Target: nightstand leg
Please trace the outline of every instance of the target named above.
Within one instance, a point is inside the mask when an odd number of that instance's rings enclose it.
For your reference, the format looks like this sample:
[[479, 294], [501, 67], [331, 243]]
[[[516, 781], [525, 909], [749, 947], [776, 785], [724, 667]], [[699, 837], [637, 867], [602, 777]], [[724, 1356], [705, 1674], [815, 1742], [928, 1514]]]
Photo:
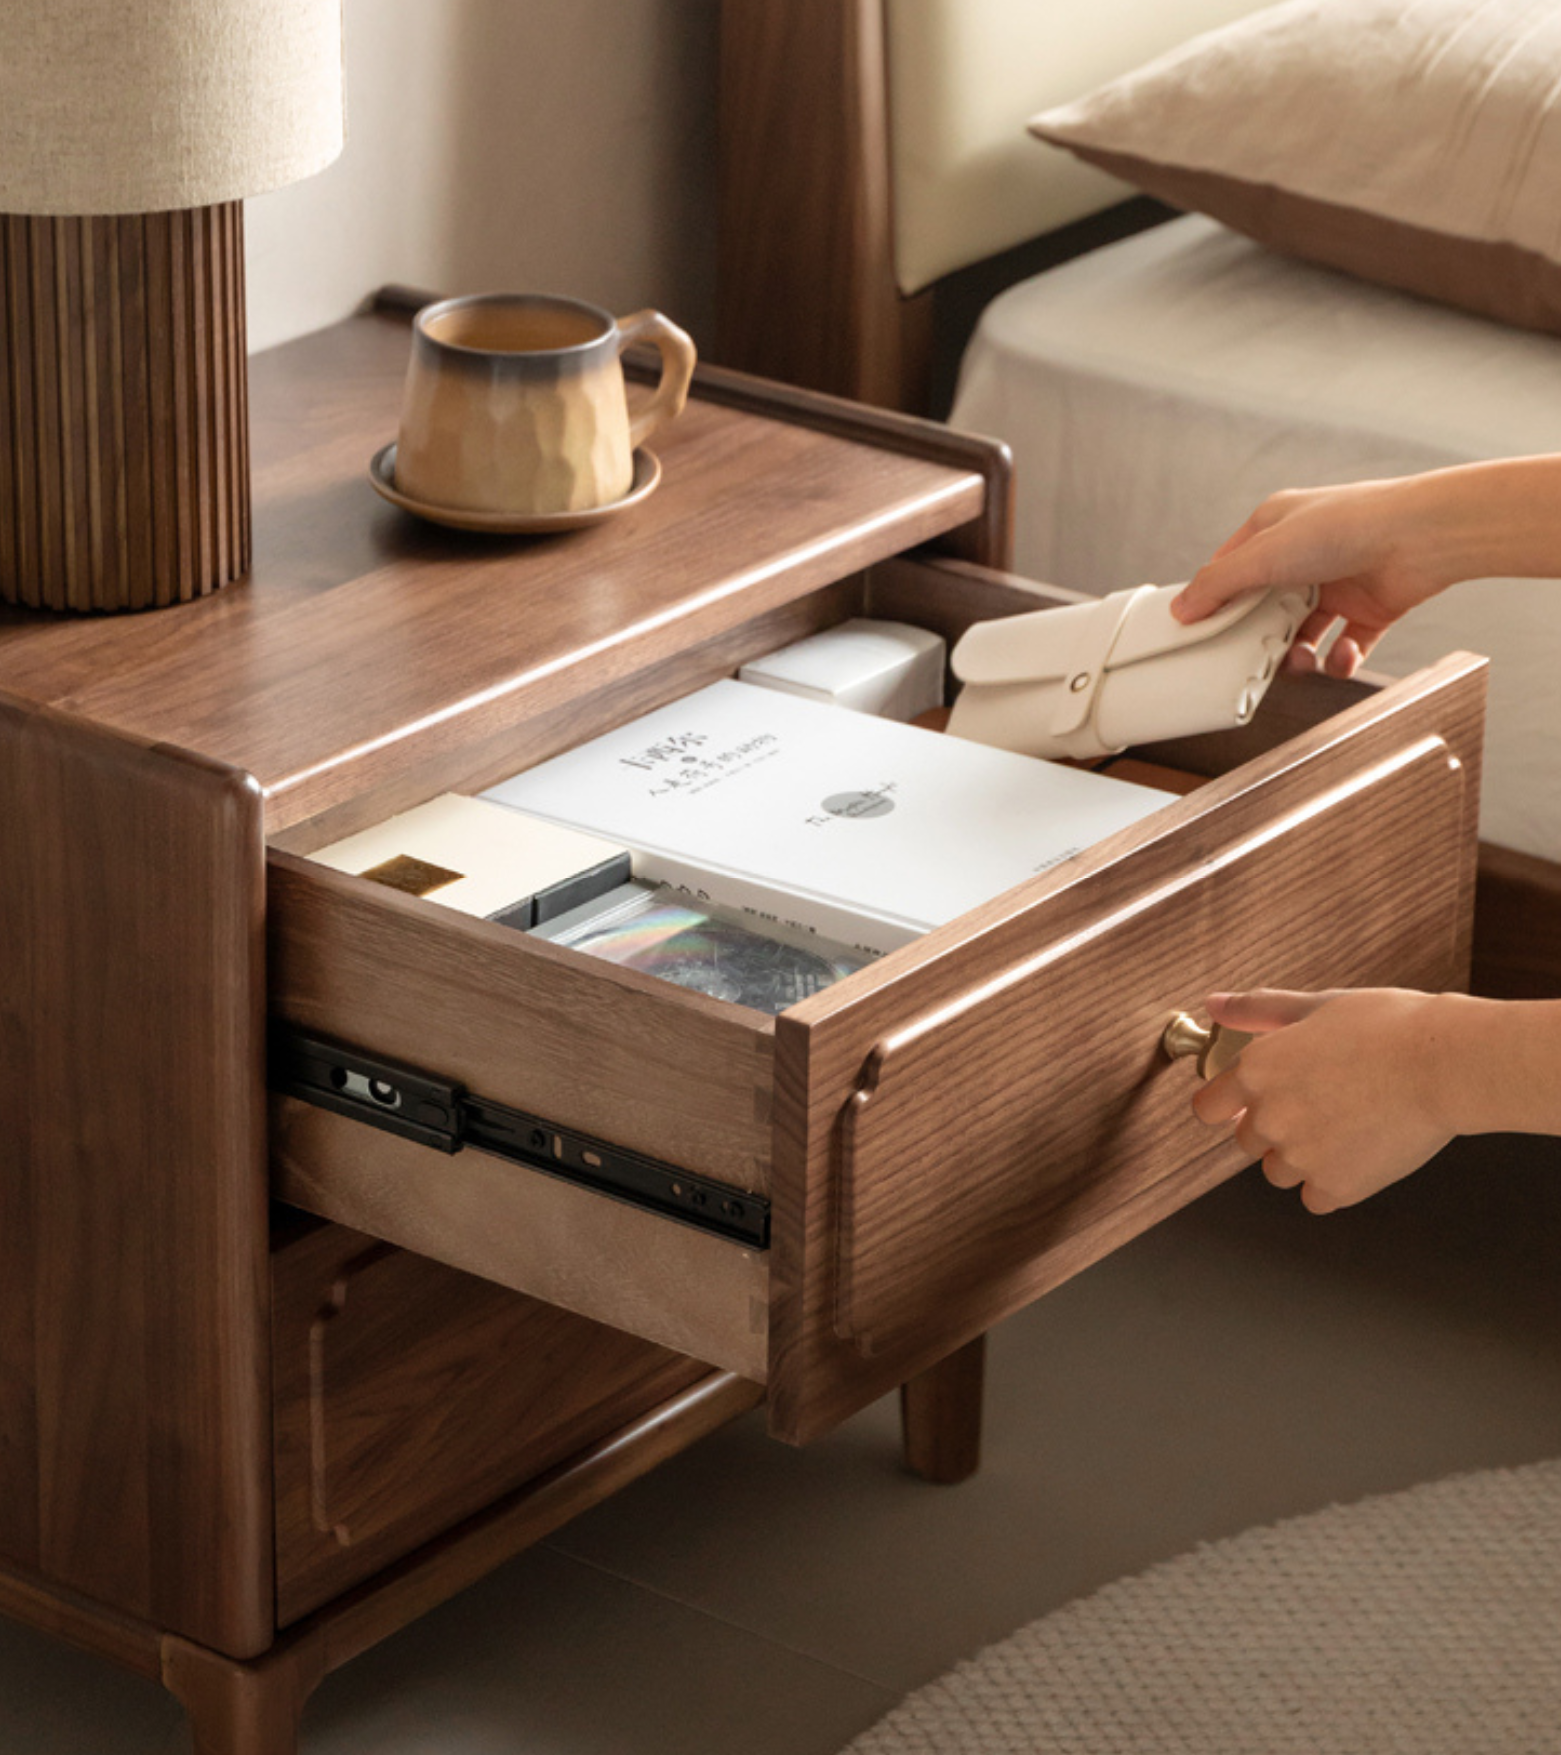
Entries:
[[970, 1477], [979, 1466], [986, 1336], [981, 1336], [901, 1387], [901, 1404], [905, 1462], [910, 1470], [931, 1482], [953, 1485]]
[[300, 1720], [306, 1699], [324, 1674], [317, 1642], [309, 1641], [277, 1649], [251, 1662], [237, 1662], [171, 1635], [163, 1641], [163, 1683], [185, 1706], [192, 1730], [194, 1755], [297, 1755]]

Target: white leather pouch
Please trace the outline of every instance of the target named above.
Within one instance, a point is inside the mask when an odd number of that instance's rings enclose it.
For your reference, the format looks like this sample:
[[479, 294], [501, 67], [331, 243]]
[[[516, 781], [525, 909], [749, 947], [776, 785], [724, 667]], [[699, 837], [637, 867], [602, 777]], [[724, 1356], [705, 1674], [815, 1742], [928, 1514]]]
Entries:
[[1147, 585], [1092, 601], [978, 623], [963, 636], [951, 655], [952, 669], [963, 685], [946, 728], [955, 735], [1041, 757], [1099, 758], [1135, 744], [1241, 726], [1251, 718], [1317, 596], [1316, 590], [1260, 593], [1236, 600], [1202, 621], [1186, 626], [1172, 618], [1169, 605], [1182, 587]]

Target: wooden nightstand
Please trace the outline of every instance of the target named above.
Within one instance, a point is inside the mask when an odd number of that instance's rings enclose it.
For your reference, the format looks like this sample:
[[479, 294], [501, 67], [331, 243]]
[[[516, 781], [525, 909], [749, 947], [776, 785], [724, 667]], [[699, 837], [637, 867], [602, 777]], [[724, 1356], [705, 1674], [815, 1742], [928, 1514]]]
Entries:
[[[1007, 574], [1007, 460], [1000, 448], [928, 425], [712, 371], [659, 445], [664, 484], [633, 516], [564, 538], [499, 543], [424, 527], [373, 498], [365, 466], [395, 427], [408, 331], [380, 313], [254, 361], [255, 565], [252, 581], [181, 609], [119, 620], [0, 619], [0, 1609], [162, 1679], [189, 1705], [203, 1755], [290, 1755], [303, 1699], [321, 1675], [693, 1439], [763, 1399], [778, 1436], [801, 1442], [905, 1382], [912, 1462], [938, 1479], [973, 1466], [981, 1335], [998, 1319], [1239, 1168], [1240, 1151], [1191, 1119], [1188, 1074], [1158, 1053], [1163, 1017], [1219, 985], [1453, 984], [1467, 969], [1483, 690], [1482, 661], [1457, 657], [1383, 690], [1313, 678], [1277, 686], [1253, 727], [1148, 755], [1208, 778], [1155, 816], [771, 1020], [313, 865], [308, 850], [445, 790], [475, 790], [823, 626], [861, 612], [919, 621], [946, 633], [1047, 599]], [[649, 1195], [564, 1179], [440, 1130], [452, 1096], [485, 1100], [664, 1176]], [[326, 1072], [376, 1068], [419, 1103], [422, 1135], [290, 1086], [299, 1041], [325, 1044]], [[690, 1224], [679, 1173], [757, 1229]], [[281, 1043], [267, 1087], [267, 1021]]]

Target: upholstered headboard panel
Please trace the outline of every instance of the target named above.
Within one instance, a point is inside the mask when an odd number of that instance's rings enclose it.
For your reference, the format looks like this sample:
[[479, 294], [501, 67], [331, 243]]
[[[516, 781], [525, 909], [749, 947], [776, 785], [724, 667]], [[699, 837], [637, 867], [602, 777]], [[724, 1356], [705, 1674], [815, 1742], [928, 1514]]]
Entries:
[[1029, 135], [1024, 124], [1039, 110], [1077, 97], [1201, 33], [1261, 9], [1256, 0], [721, 0], [718, 331], [705, 356], [763, 375], [886, 405], [925, 411], [933, 405], [934, 355], [951, 330], [934, 322], [935, 302], [952, 310], [951, 274], [1031, 240], [1058, 260], [1164, 216], [1160, 208]]
[[1260, 9], [1261, 0], [885, 0], [896, 278], [903, 294], [915, 293], [941, 276], [1124, 199], [1126, 187], [1026, 133], [1026, 119], [1045, 107], [1070, 100], [1198, 34]]

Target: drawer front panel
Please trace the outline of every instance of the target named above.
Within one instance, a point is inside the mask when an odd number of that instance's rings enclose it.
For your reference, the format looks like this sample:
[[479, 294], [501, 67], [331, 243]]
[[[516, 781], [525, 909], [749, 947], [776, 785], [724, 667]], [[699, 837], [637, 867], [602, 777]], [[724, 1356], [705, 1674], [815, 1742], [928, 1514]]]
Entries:
[[1472, 904], [1484, 668], [1480, 661], [1456, 656], [1313, 727], [1100, 846], [777, 1020], [770, 1391], [773, 1429], [798, 1441], [818, 1434], [1240, 1167], [1240, 1149], [1190, 1116], [1191, 1072], [1159, 1058], [1159, 1032], [1172, 1009], [1198, 1009], [1209, 990], [1238, 986], [1451, 985], [1465, 980]]
[[284, 1626], [448, 1527], [648, 1410], [705, 1374], [705, 1367], [639, 1340], [348, 1230], [322, 1226], [273, 1259], [278, 1616]]
[[[978, 1284], [996, 1305], [1026, 1301], [1131, 1235], [1163, 1205], [1153, 1193], [1164, 1182], [1178, 1205], [1244, 1163], [1228, 1131], [1205, 1128], [1190, 1112], [1194, 1073], [1165, 1059], [1158, 1046], [1166, 1016], [1223, 987], [1438, 986], [1453, 978], [1460, 868], [1435, 850], [1456, 846], [1463, 809], [1463, 774], [1441, 739], [1428, 739], [1063, 938], [873, 1048], [844, 1116], [836, 1331], [867, 1355], [912, 1336], [933, 1312]], [[1342, 847], [1350, 848], [1347, 902], [1325, 877]]]

